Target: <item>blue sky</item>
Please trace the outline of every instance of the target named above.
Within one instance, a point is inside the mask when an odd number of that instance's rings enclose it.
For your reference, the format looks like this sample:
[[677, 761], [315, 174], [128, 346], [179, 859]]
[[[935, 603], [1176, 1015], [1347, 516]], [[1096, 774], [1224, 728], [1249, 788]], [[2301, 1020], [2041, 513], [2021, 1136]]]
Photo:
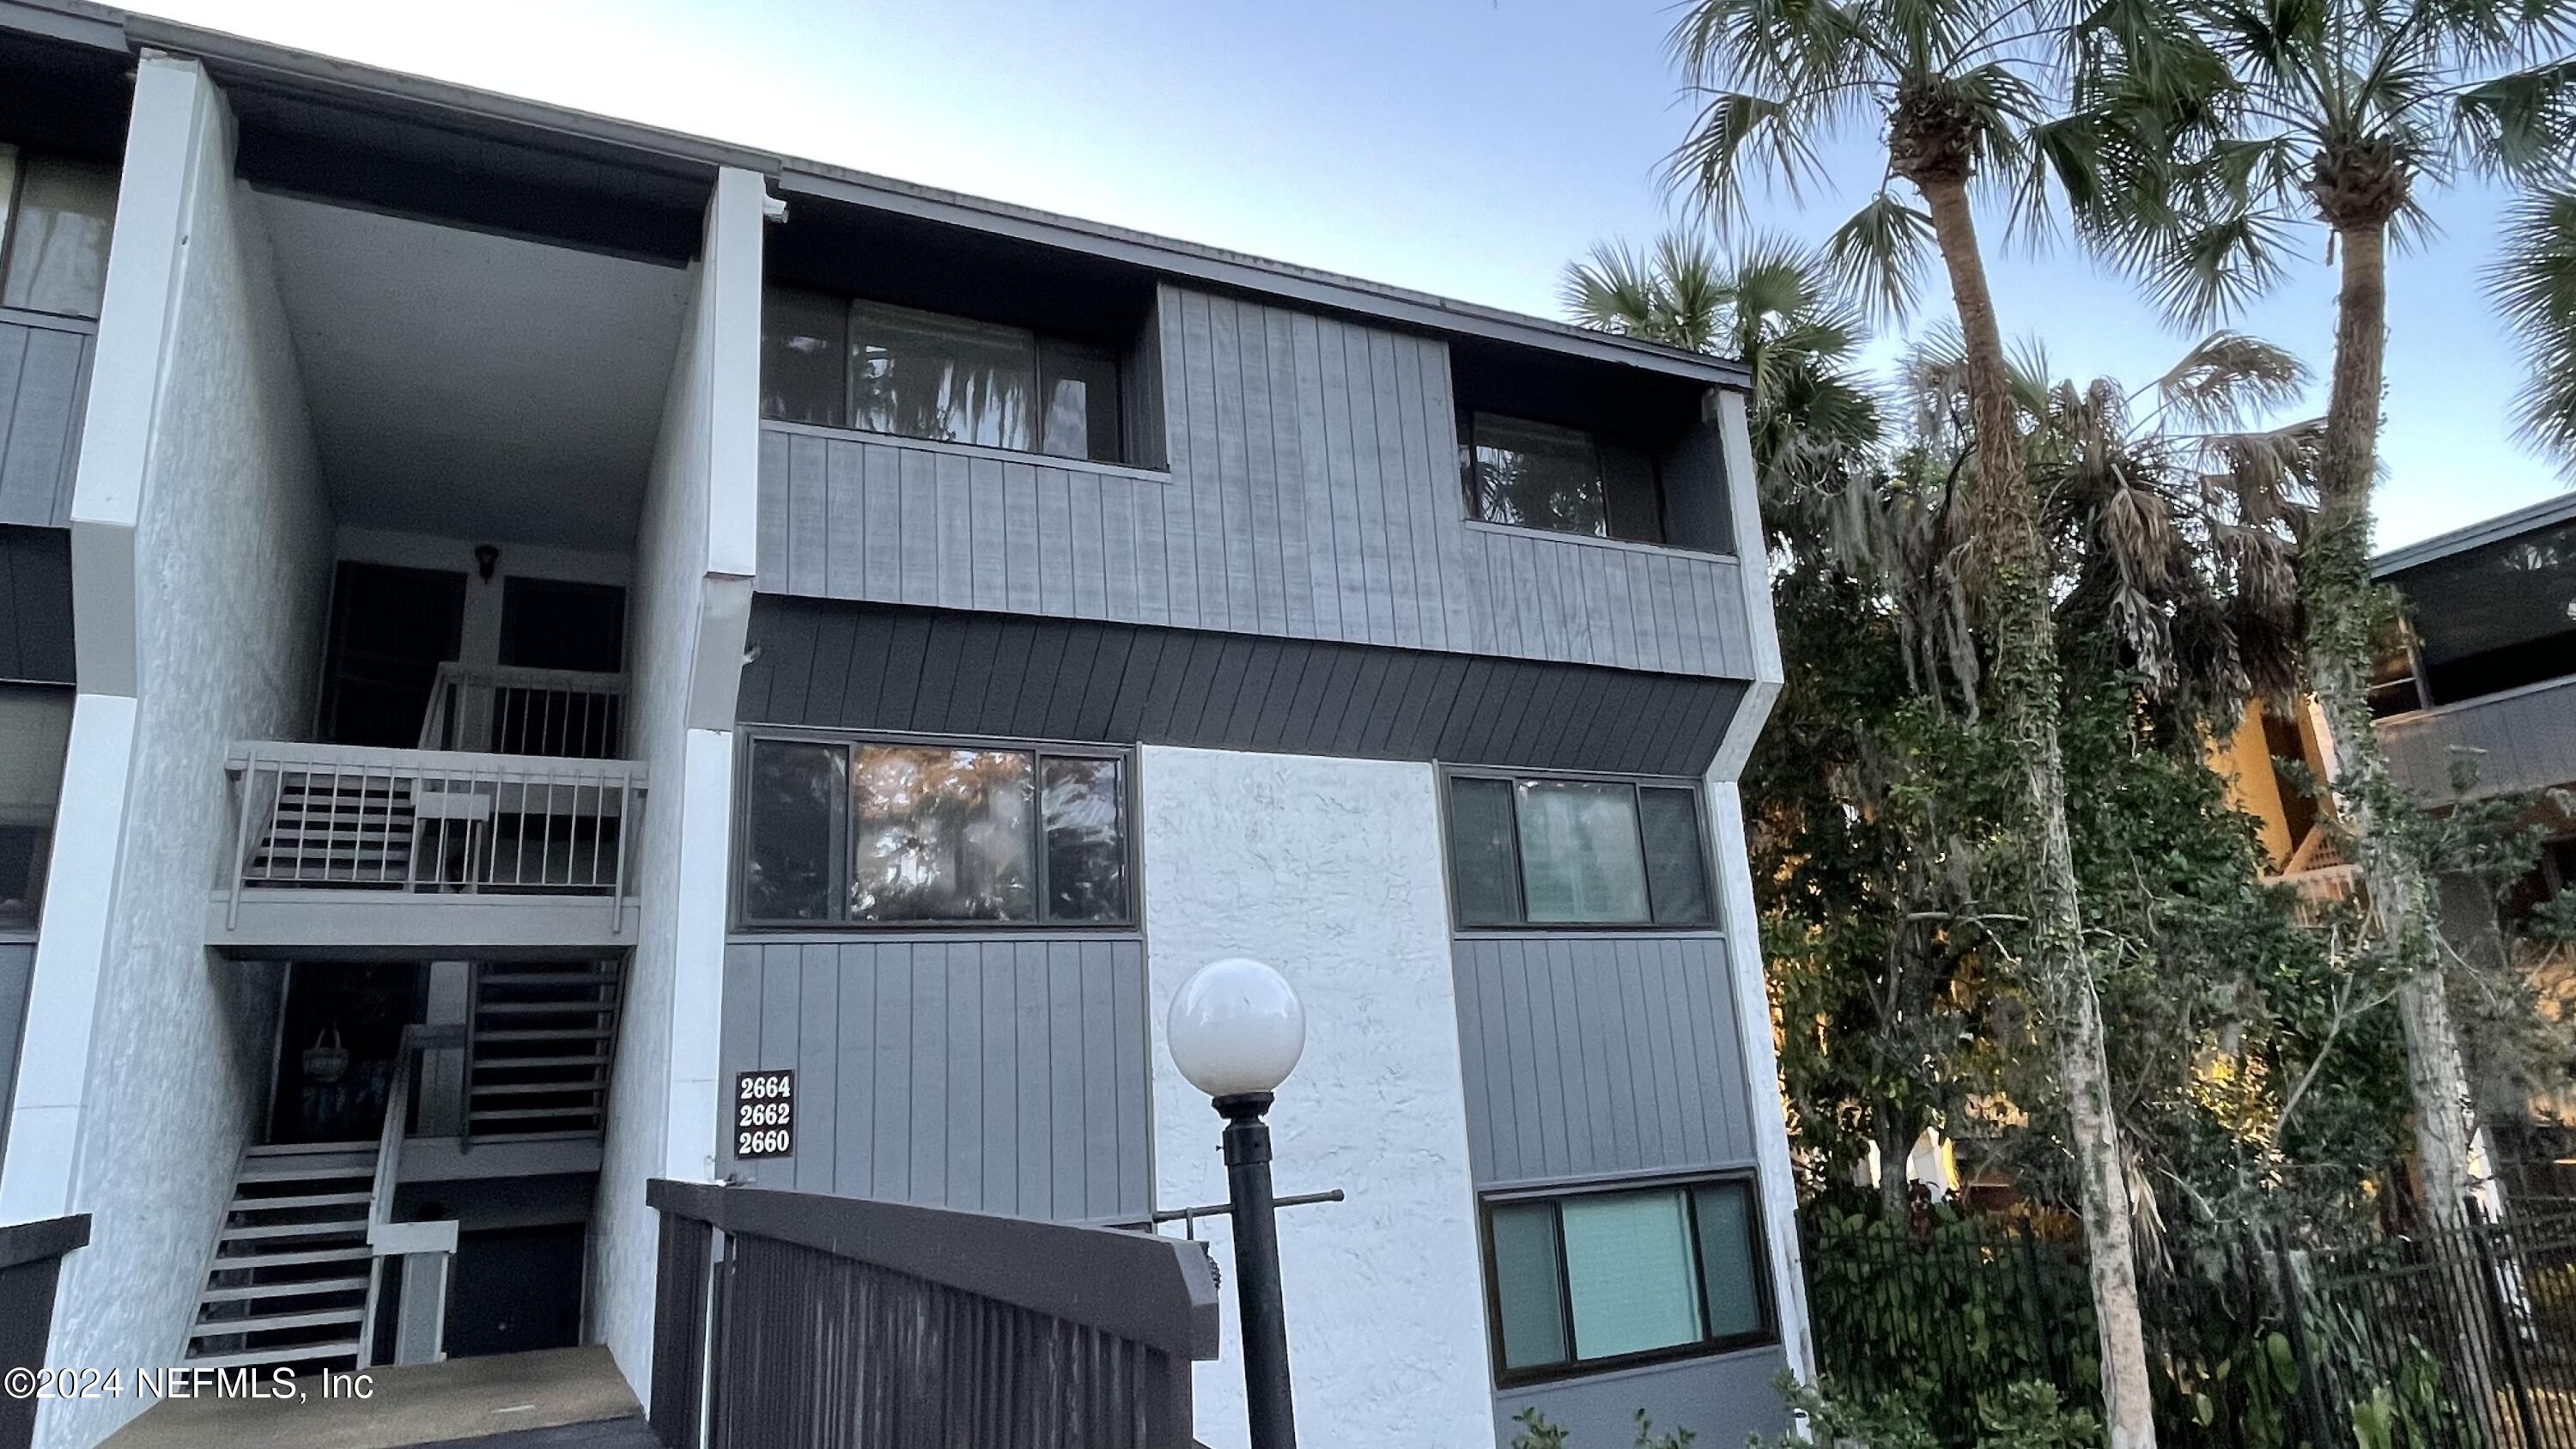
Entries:
[[[1662, 44], [1672, 14], [1664, 0], [1163, 0], [777, 0], [763, 4], [678, 0], [443, 0], [436, 6], [317, 0], [147, 0], [137, 8], [308, 49], [1523, 311], [1553, 315], [1562, 264], [1605, 236], [1648, 237], [1672, 219], [1654, 172], [1687, 125]], [[2517, 367], [2478, 290], [2499, 198], [2453, 192], [2432, 202], [2443, 237], [2392, 265], [2390, 379], [2379, 536], [2386, 547], [2546, 497], [2562, 486], [2556, 471], [2507, 436]], [[2007, 335], [2041, 339], [2061, 374], [2149, 380], [2190, 341], [2062, 243], [2044, 252], [1993, 246], [1994, 287]], [[2286, 289], [2238, 324], [2327, 366], [2333, 278], [2319, 251]], [[1773, 200], [1762, 225], [1801, 238], [1821, 237], [1848, 210], [1848, 196]], [[1870, 137], [1845, 149], [1866, 172]]]

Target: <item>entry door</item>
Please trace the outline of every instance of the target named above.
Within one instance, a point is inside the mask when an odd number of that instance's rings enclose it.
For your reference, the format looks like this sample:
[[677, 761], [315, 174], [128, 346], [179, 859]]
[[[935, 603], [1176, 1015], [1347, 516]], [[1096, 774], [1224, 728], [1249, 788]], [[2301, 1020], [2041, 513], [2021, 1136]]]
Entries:
[[440, 664], [460, 659], [466, 594], [465, 573], [343, 561], [336, 574], [321, 729], [326, 740], [343, 744], [408, 748], [417, 746]]

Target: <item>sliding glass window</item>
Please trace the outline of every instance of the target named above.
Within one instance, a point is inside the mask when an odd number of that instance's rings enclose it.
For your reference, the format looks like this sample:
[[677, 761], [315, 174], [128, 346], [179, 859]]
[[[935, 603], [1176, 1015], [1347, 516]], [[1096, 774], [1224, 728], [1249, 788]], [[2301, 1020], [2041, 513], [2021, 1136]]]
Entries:
[[115, 168], [33, 153], [0, 144], [0, 306], [94, 320], [100, 313], [119, 182]]
[[1459, 924], [1470, 927], [1561, 926], [1695, 926], [1714, 922], [1699, 792], [1688, 783], [1541, 777], [1503, 777], [1458, 773], [1450, 777], [1448, 818], [1453, 893]]
[[1508, 1386], [1763, 1344], [1775, 1339], [1751, 1179], [1732, 1176], [1638, 1187], [1609, 1187], [1489, 1199], [1484, 1206], [1489, 1304], [1497, 1379]]
[[763, 735], [751, 739], [746, 765], [738, 910], [744, 925], [1121, 925], [1133, 922], [1126, 757], [1120, 752], [899, 741], [833, 741]]

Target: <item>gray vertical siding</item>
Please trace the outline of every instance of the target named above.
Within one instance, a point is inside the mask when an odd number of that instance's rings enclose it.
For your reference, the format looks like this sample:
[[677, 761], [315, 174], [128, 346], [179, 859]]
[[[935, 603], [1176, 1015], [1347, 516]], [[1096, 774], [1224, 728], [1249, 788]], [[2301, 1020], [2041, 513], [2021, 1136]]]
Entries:
[[[1734, 558], [1492, 527], [1463, 519], [1448, 349], [1442, 342], [1244, 300], [1163, 287], [1158, 308], [1166, 473], [1007, 459], [783, 424], [764, 428], [760, 470], [759, 588], [776, 593], [1014, 612], [1601, 665], [1662, 673], [1748, 677], [1751, 639]], [[1722, 472], [1689, 483], [1723, 490]]]
[[797, 1071], [796, 1155], [724, 1165], [766, 1186], [1064, 1220], [1140, 1221], [1149, 1210], [1147, 1013], [1142, 945], [1133, 938], [735, 942], [727, 952], [718, 1090], [729, 1154], [733, 1073], [790, 1068]]
[[2478, 750], [2473, 795], [2546, 789], [2576, 782], [2576, 675], [2566, 678], [2427, 711], [2384, 719], [2376, 726], [2396, 784], [2417, 797], [2438, 803], [2453, 799], [2453, 750]]
[[0, 943], [0, 1161], [5, 1161], [7, 1139], [17, 1070], [21, 1054], [26, 1009], [31, 986], [35, 952], [33, 943]]
[[66, 526], [69, 521], [73, 473], [94, 333], [89, 324], [0, 309], [0, 524]]
[[1497, 1393], [1496, 1399], [1497, 1443], [1507, 1449], [1518, 1430], [1510, 1417], [1533, 1407], [1568, 1432], [1572, 1445], [1622, 1445], [1635, 1441], [1637, 1412], [1646, 1412], [1659, 1436], [1676, 1429], [1693, 1430], [1697, 1443], [1715, 1448], [1744, 1445], [1750, 1436], [1761, 1435], [1767, 1441], [1789, 1430], [1789, 1415], [1774, 1381], [1788, 1367], [1785, 1352], [1774, 1345], [1708, 1359], [1694, 1359]]
[[1471, 1172], [1478, 1187], [1748, 1163], [1757, 1152], [1723, 939], [1714, 935], [1533, 935], [1460, 938], [1454, 949]]

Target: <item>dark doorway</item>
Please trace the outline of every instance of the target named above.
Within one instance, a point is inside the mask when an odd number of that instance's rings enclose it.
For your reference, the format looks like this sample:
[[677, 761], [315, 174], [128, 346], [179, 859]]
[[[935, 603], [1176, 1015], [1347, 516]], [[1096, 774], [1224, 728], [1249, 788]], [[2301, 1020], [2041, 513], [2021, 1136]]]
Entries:
[[344, 744], [409, 748], [417, 745], [440, 664], [460, 658], [466, 581], [464, 573], [342, 562], [336, 575], [326, 667], [322, 731], [327, 741]]
[[380, 1133], [404, 1027], [422, 1018], [426, 969], [417, 963], [366, 964], [301, 962], [289, 966], [280, 1052], [268, 1140], [273, 1143], [374, 1142]]
[[586, 1231], [580, 1224], [469, 1231], [460, 1235], [454, 1266], [445, 1348], [451, 1357], [477, 1356], [573, 1346], [578, 1342]]
[[504, 579], [499, 663], [508, 666], [616, 674], [622, 669], [625, 591], [615, 586], [514, 576]]

